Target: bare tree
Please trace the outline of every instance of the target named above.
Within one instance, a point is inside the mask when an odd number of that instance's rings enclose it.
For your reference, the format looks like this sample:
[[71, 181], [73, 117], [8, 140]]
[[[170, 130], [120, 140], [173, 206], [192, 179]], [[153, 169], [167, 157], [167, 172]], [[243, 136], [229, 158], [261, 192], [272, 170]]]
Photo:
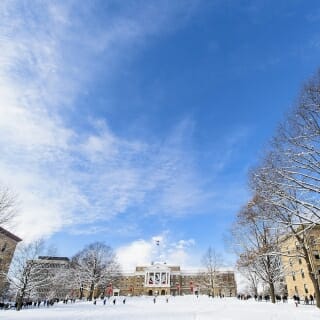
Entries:
[[[16, 197], [7, 187], [0, 185], [0, 243], [1, 247], [0, 254], [0, 297], [4, 298], [4, 297], [8, 292], [9, 287], [7, 281], [5, 280], [7, 276], [7, 271], [14, 251], [16, 246], [16, 241], [22, 241], [17, 237], [16, 237], [9, 232], [6, 228], [12, 227], [16, 213], [17, 204]], [[17, 239], [13, 241], [7, 237], [13, 237]]]
[[8, 226], [12, 223], [13, 219], [16, 214], [16, 208], [17, 202], [16, 197], [7, 187], [1, 186], [0, 187], [0, 226], [6, 227]]
[[273, 209], [263, 212], [264, 219], [279, 223], [288, 237], [295, 239], [299, 248], [295, 254], [305, 259], [307, 265], [308, 273], [313, 284], [318, 306], [320, 309], [320, 294], [319, 287], [311, 257], [311, 247], [308, 238], [311, 230], [320, 225], [320, 103], [320, 69], [315, 75], [305, 86], [302, 91], [295, 107], [281, 124], [276, 132], [268, 151], [263, 158], [258, 167], [253, 169], [250, 176], [250, 186], [254, 194], [258, 195], [259, 199]]
[[[50, 299], [69, 299], [67, 298], [73, 299], [76, 297], [75, 290], [75, 283], [74, 279], [75, 275], [72, 271], [70, 267], [70, 261], [62, 257], [45, 257], [40, 257], [45, 261], [39, 261], [43, 266], [43, 273], [48, 279], [48, 286], [40, 287], [40, 290], [37, 294], [39, 299], [43, 298]], [[49, 266], [45, 266], [48, 264], [47, 261], [50, 261]]]
[[61, 275], [60, 280], [61, 280], [66, 283], [67, 283], [76, 290], [75, 296], [78, 296], [81, 301], [84, 296], [84, 291], [88, 284], [88, 277], [87, 272], [84, 272], [82, 267], [80, 265], [79, 259], [77, 255], [71, 259], [69, 271], [68, 269], [65, 274]]
[[[264, 158], [260, 167], [253, 179], [255, 189], [261, 189], [257, 191], [261, 197], [268, 199], [268, 202], [280, 208], [284, 206], [288, 214], [292, 216], [290, 221], [296, 225], [307, 224], [311, 224], [316, 225], [320, 224], [320, 150], [319, 146], [320, 140], [320, 69], [317, 74], [306, 84], [301, 93], [297, 105], [288, 116], [286, 120], [280, 126], [273, 139], [270, 150]], [[289, 207], [293, 204], [293, 208]]]
[[44, 276], [42, 269], [37, 262], [37, 259], [43, 248], [43, 241], [40, 240], [33, 243], [26, 245], [20, 245], [17, 250], [12, 262], [9, 272], [8, 276], [8, 280], [13, 290], [17, 292], [17, 296], [16, 300], [17, 304], [17, 310], [20, 310], [25, 299], [32, 298], [37, 292], [41, 286], [48, 286], [48, 277]]
[[100, 286], [105, 286], [109, 283], [112, 278], [113, 274], [118, 271], [120, 267], [116, 260], [115, 255], [112, 249], [108, 246], [100, 242], [96, 242], [91, 244], [86, 247], [72, 258], [72, 266], [75, 271], [77, 281], [80, 286], [80, 291], [81, 293], [86, 286], [89, 292], [88, 297], [89, 301], [92, 299], [96, 289]]
[[220, 284], [219, 270], [223, 265], [223, 259], [221, 254], [217, 252], [216, 251], [215, 249], [210, 246], [205, 253], [202, 258], [202, 263], [205, 267], [206, 269], [205, 278], [206, 276], [207, 287], [209, 287], [210, 293], [214, 296], [215, 293], [214, 288], [219, 288]]
[[240, 258], [238, 262], [237, 263], [237, 268], [240, 273], [246, 280], [248, 284], [249, 288], [250, 294], [257, 295], [258, 295], [258, 291], [259, 285], [261, 282], [261, 280], [257, 274], [254, 269], [254, 265], [252, 265], [249, 263], [243, 263], [241, 260], [241, 255]]
[[270, 291], [271, 301], [275, 304], [275, 289], [276, 285], [283, 277], [283, 270], [279, 253], [280, 228], [274, 221], [263, 219], [263, 213], [272, 209], [257, 197], [252, 200], [238, 213], [236, 222], [233, 228], [233, 236], [238, 247], [237, 249], [239, 256], [237, 263], [238, 269], [244, 271], [248, 278], [252, 280], [258, 277], [260, 280], [268, 285]]
[[[313, 285], [317, 307], [320, 308], [320, 292], [317, 277], [317, 271], [312, 261], [312, 250], [313, 246], [310, 242], [310, 232], [319, 225], [312, 221], [306, 222], [306, 214], [304, 210], [296, 200], [295, 197], [295, 191], [286, 189], [284, 184], [266, 183], [266, 177], [267, 173], [265, 166], [262, 171], [256, 170], [255, 174], [255, 180], [257, 187], [256, 189], [260, 194], [264, 202], [274, 209], [264, 213], [264, 219], [276, 221], [281, 225], [285, 235], [282, 239], [283, 244], [288, 240], [297, 244], [294, 252], [289, 253], [284, 250], [278, 253], [283, 256], [304, 258], [307, 266], [307, 273]], [[275, 176], [273, 172], [268, 174]], [[290, 197], [286, 196], [289, 194], [293, 195]], [[278, 177], [278, 182], [281, 181]], [[273, 181], [277, 179], [275, 177]]]

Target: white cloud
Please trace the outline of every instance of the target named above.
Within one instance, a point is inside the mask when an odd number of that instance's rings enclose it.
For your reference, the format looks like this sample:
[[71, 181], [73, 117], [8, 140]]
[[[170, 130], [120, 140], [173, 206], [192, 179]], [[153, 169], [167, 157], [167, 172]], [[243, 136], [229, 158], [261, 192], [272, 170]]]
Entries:
[[108, 225], [94, 224], [87, 223], [81, 226], [75, 225], [71, 227], [69, 232], [74, 235], [88, 235], [107, 234], [108, 236], [117, 237], [122, 236], [125, 234], [127, 236], [134, 236], [139, 232], [139, 228], [138, 226], [134, 224], [120, 223], [112, 223], [112, 225]]
[[124, 270], [133, 271], [137, 265], [148, 265], [151, 263], [152, 259], [153, 244], [149, 241], [143, 240], [137, 240], [126, 246], [121, 247], [116, 250], [117, 258], [119, 262]]
[[58, 3], [34, 2], [31, 6], [18, 1], [5, 1], [1, 3], [0, 18], [1, 22], [0, 37], [1, 45], [0, 68], [0, 144], [1, 148], [0, 179], [20, 195], [20, 214], [17, 218], [16, 233], [27, 241], [49, 235], [67, 226], [110, 219], [131, 207], [146, 202], [147, 214], [163, 211], [187, 212], [199, 199], [201, 188], [192, 164], [185, 161], [179, 133], [174, 133], [167, 142], [151, 145], [144, 142], [121, 138], [112, 132], [104, 120], [98, 119], [92, 122], [88, 133], [81, 133], [69, 125], [68, 116], [78, 113], [73, 103], [94, 75], [96, 65], [92, 57], [100, 54], [108, 57], [103, 61], [113, 67], [117, 62], [119, 50], [127, 55], [127, 48], [135, 45], [149, 36], [170, 28], [170, 21], [185, 9], [182, 5], [164, 6], [152, 5], [134, 8], [140, 15], [132, 15], [128, 21], [125, 16], [114, 17], [110, 25], [106, 24], [101, 30], [81, 20], [76, 14], [77, 10], [84, 10], [90, 15], [93, 7], [84, 8], [73, 2]]
[[195, 244], [195, 240], [193, 239], [189, 239], [187, 240], [179, 240], [177, 244], [174, 246], [178, 249], [182, 249], [180, 250], [187, 248], [185, 247], [193, 246]]
[[128, 244], [117, 249], [116, 252], [118, 260], [124, 270], [132, 271], [137, 265], [149, 265], [153, 262], [165, 262], [170, 265], [180, 265], [184, 267], [197, 266], [198, 262], [194, 258], [189, 249], [195, 245], [194, 239], [180, 240], [176, 242], [171, 242], [171, 237], [168, 231], [164, 231], [162, 234], [154, 236], [147, 240], [143, 239], [136, 240]]

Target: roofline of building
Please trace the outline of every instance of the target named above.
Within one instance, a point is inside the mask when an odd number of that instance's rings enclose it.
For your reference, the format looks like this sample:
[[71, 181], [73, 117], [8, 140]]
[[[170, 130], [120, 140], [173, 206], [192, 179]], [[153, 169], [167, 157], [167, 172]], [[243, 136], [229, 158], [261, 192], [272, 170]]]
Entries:
[[16, 241], [17, 242], [21, 242], [22, 240], [22, 239], [12, 233], [5, 229], [0, 226], [0, 234], [3, 234], [12, 239]]
[[[196, 269], [198, 270], [194, 270], [186, 269], [188, 270], [171, 271], [169, 272], [173, 275], [177, 275], [186, 276], [190, 275], [191, 276], [196, 276], [200, 275], [204, 273], [208, 273], [208, 271], [204, 269], [202, 270]], [[121, 271], [113, 273], [119, 276], [126, 276], [143, 275], [145, 274], [145, 270], [137, 271], [125, 270], [123, 270]], [[232, 270], [217, 270], [217, 274], [234, 274], [236, 273]], [[146, 269], [148, 268], [147, 266]]]
[[69, 262], [71, 260], [67, 257], [63, 257], [53, 256], [38, 256], [38, 259], [41, 260], [56, 261], [65, 261]]

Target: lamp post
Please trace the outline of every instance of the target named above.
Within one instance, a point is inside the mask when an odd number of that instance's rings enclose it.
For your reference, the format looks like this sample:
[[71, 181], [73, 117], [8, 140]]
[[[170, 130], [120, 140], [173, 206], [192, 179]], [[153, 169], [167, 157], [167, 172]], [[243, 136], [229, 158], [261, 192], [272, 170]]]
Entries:
[[157, 247], [156, 252], [156, 261], [159, 262], [160, 262], [161, 258], [160, 260], [160, 241], [161, 240], [157, 239], [155, 241], [156, 249]]

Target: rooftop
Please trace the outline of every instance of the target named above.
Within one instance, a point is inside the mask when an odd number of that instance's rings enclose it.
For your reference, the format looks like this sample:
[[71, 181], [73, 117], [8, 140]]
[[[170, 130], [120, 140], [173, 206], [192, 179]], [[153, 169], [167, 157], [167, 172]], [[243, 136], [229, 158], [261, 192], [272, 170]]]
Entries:
[[63, 257], [47, 256], [39, 256], [38, 259], [41, 260], [51, 260], [58, 261], [56, 260], [61, 261], [65, 261], [69, 262], [69, 258], [67, 257]]
[[17, 242], [18, 242], [22, 241], [22, 239], [12, 233], [5, 229], [1, 227], [0, 228], [0, 235], [2, 234], [8, 237]]

